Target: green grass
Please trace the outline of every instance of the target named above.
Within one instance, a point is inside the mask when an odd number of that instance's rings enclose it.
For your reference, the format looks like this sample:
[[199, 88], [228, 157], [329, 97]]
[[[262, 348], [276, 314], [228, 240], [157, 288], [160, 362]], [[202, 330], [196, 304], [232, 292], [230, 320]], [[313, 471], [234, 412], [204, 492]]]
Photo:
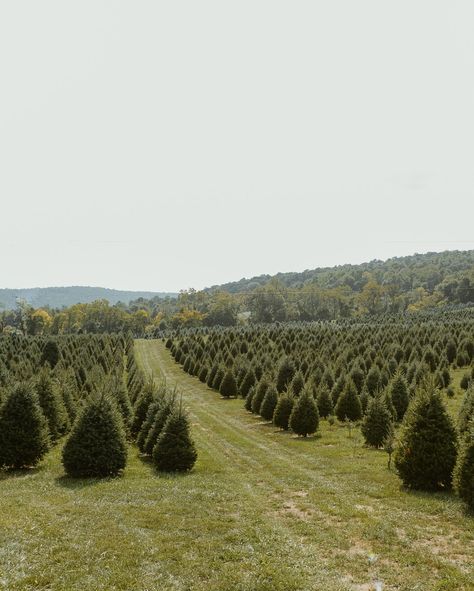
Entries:
[[[146, 371], [161, 372], [171, 385], [177, 383], [183, 391], [200, 457], [192, 473], [182, 476], [160, 476], [130, 448], [128, 465], [123, 478], [101, 481], [74, 481], [64, 478], [57, 447], [35, 472], [0, 476], [0, 590], [141, 590], [245, 591], [370, 590], [375, 576], [380, 576], [386, 590], [473, 590], [474, 570], [474, 522], [453, 494], [410, 493], [401, 489], [398, 477], [387, 469], [385, 453], [364, 449], [358, 429], [350, 439], [345, 428], [322, 423], [321, 436], [302, 440], [280, 432], [244, 411], [242, 400], [225, 400], [180, 370], [159, 341], [137, 341], [140, 362]], [[448, 402], [451, 411], [455, 413], [460, 396]], [[368, 561], [371, 555], [379, 557], [373, 564]]]

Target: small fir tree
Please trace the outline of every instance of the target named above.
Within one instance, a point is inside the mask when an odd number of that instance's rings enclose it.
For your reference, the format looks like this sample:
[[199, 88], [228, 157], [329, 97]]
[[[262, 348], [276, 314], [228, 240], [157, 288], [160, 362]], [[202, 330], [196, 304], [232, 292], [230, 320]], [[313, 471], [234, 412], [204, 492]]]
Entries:
[[309, 434], [315, 433], [317, 431], [319, 424], [319, 416], [317, 406], [313, 396], [309, 393], [307, 389], [304, 389], [296, 400], [290, 416], [289, 425], [292, 431], [298, 435], [305, 437]]
[[340, 422], [347, 420], [352, 421], [358, 421], [362, 416], [362, 410], [361, 403], [354, 384], [349, 380], [346, 384], [343, 392], [339, 397], [338, 401], [335, 408], [335, 414]]
[[197, 459], [197, 452], [193, 441], [190, 435], [189, 421], [181, 405], [175, 411], [170, 414], [156, 444], [153, 449], [152, 455], [154, 464], [159, 471], [172, 472], [185, 472], [192, 469]]
[[73, 428], [64, 446], [62, 454], [62, 462], [68, 476], [81, 478], [115, 476], [125, 468], [127, 456], [126, 436], [122, 418], [114, 401], [103, 394], [96, 394], [88, 400], [78, 416]]
[[263, 399], [260, 409], [260, 414], [262, 418], [268, 421], [272, 421], [274, 412], [278, 401], [278, 394], [275, 386], [271, 385], [267, 390]]
[[333, 414], [333, 408], [332, 399], [329, 390], [326, 385], [322, 387], [317, 397], [317, 403], [319, 415], [322, 418], [326, 418]]
[[450, 417], [443, 404], [439, 393], [432, 384], [425, 384], [417, 393], [409, 406], [402, 424], [398, 447], [395, 452], [395, 465], [405, 486], [416, 489], [431, 490], [451, 487], [452, 474], [456, 459], [456, 432]]
[[391, 383], [389, 389], [391, 400], [396, 412], [396, 419], [399, 423], [402, 421], [409, 404], [409, 398], [408, 385], [404, 377], [401, 373], [397, 373]]
[[16, 385], [7, 396], [0, 408], [0, 467], [12, 468], [16, 469], [35, 466], [44, 456], [48, 450], [50, 442], [48, 424], [40, 406], [36, 392], [29, 384], [24, 383]]
[[225, 398], [233, 397], [237, 396], [238, 389], [237, 388], [237, 383], [232, 369], [228, 369], [223, 378], [220, 384], [219, 389], [220, 394]]
[[279, 428], [284, 430], [288, 430], [289, 426], [289, 422], [294, 403], [294, 398], [289, 391], [283, 393], [279, 396], [277, 404], [274, 411], [273, 420], [274, 425]]
[[361, 431], [367, 445], [373, 447], [380, 449], [391, 430], [392, 418], [391, 414], [382, 398], [378, 396], [370, 399], [368, 406], [367, 411], [361, 426]]
[[453, 482], [455, 490], [461, 499], [467, 504], [470, 509], [474, 511], [474, 421], [471, 421], [469, 427], [463, 437], [453, 475]]

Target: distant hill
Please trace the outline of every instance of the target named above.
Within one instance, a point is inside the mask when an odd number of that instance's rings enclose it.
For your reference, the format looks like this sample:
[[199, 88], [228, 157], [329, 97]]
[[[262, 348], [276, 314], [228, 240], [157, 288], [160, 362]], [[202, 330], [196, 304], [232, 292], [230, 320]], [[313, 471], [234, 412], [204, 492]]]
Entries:
[[89, 303], [96, 300], [103, 299], [108, 300], [111, 305], [121, 302], [127, 304], [134, 300], [142, 298], [149, 299], [156, 297], [160, 298], [173, 297], [177, 297], [175, 293], [157, 292], [125, 291], [96, 287], [72, 286], [70, 287], [28, 288], [22, 289], [0, 289], [0, 309], [9, 310], [15, 308], [17, 299], [22, 299], [26, 301], [35, 308], [42, 307], [58, 308], [67, 307], [79, 303]]
[[316, 285], [323, 289], [347, 286], [355, 292], [360, 292], [367, 282], [367, 272], [382, 285], [390, 285], [399, 293], [407, 293], [418, 288], [424, 288], [429, 294], [439, 289], [449, 301], [472, 302], [474, 295], [474, 250], [467, 251], [446, 251], [438, 253], [432, 252], [402, 257], [394, 257], [385, 261], [377, 260], [357, 265], [347, 264], [333, 267], [319, 268], [297, 272], [279, 273], [275, 275], [262, 275], [220, 285], [215, 285], [204, 290], [209, 292], [224, 291], [234, 294], [248, 293], [276, 279], [287, 288], [297, 290], [307, 285]]

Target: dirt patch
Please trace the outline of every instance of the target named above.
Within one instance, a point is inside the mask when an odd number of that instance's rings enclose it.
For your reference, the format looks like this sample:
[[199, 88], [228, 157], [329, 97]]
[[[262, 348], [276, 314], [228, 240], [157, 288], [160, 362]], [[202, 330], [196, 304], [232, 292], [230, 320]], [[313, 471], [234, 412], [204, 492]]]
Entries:
[[291, 516], [303, 521], [308, 521], [312, 516], [314, 512], [308, 508], [302, 509], [297, 506], [292, 500], [286, 501], [283, 505], [283, 507], [274, 513], [278, 516]]

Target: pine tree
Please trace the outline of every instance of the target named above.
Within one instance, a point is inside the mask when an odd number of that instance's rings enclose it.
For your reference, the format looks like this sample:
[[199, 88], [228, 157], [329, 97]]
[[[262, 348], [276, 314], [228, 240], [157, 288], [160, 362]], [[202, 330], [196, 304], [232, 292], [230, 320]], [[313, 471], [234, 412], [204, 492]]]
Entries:
[[223, 378], [221, 382], [219, 387], [219, 391], [222, 396], [226, 398], [233, 397], [237, 396], [238, 389], [237, 388], [237, 383], [232, 369], [228, 369]]
[[62, 454], [62, 462], [68, 476], [81, 478], [115, 476], [125, 468], [127, 456], [126, 436], [122, 418], [114, 401], [107, 396], [96, 394], [89, 399], [79, 414], [72, 430], [64, 446]]
[[304, 389], [296, 400], [290, 416], [289, 425], [293, 432], [304, 437], [317, 431], [319, 424], [319, 416], [317, 406], [313, 396], [309, 393], [307, 389]]
[[268, 421], [272, 421], [275, 408], [277, 404], [278, 400], [278, 394], [275, 386], [271, 385], [267, 390], [263, 399], [262, 403], [260, 407], [260, 414], [262, 418]]
[[185, 472], [191, 470], [195, 463], [197, 458], [197, 452], [190, 435], [189, 422], [187, 417], [181, 406], [175, 410], [169, 416], [157, 442], [153, 449], [152, 454], [153, 462], [159, 471], [174, 472]]
[[319, 415], [322, 418], [326, 418], [333, 414], [333, 408], [332, 399], [329, 390], [326, 386], [323, 386], [320, 391], [317, 397], [317, 403]]
[[452, 474], [456, 459], [456, 432], [451, 420], [443, 404], [439, 393], [432, 384], [426, 384], [417, 393], [409, 406], [402, 425], [398, 446], [395, 453], [395, 464], [404, 485], [415, 489], [433, 490], [451, 487]]
[[270, 385], [267, 379], [263, 377], [257, 385], [256, 388], [255, 393], [252, 399], [252, 413], [259, 414], [261, 405], [267, 390], [270, 386]]
[[298, 370], [294, 375], [292, 380], [291, 383], [290, 388], [295, 397], [299, 396], [304, 387], [304, 379], [302, 373]]
[[240, 386], [239, 391], [240, 395], [244, 398], [246, 398], [248, 393], [252, 387], [256, 384], [256, 379], [255, 374], [252, 368], [249, 368], [244, 377]]
[[339, 421], [343, 421], [347, 420], [352, 421], [358, 421], [362, 416], [362, 410], [361, 403], [354, 384], [349, 380], [339, 398], [335, 408], [335, 413]]
[[52, 381], [49, 368], [44, 368], [40, 373], [38, 378], [35, 384], [35, 388], [41, 408], [47, 420], [50, 434], [51, 440], [55, 441], [70, 429], [69, 418], [62, 398], [60, 395], [56, 386]]
[[459, 496], [468, 506], [472, 510], [474, 510], [474, 421], [471, 421], [469, 427], [463, 437], [458, 456], [453, 475], [453, 482], [455, 490]]
[[214, 377], [212, 384], [212, 388], [217, 391], [219, 391], [221, 383], [223, 380], [226, 372], [223, 366], [219, 366]]
[[464, 395], [463, 400], [461, 404], [458, 416], [458, 428], [460, 433], [463, 434], [468, 430], [468, 427], [471, 420], [474, 420], [474, 386], [471, 386]]
[[279, 428], [284, 430], [288, 430], [289, 426], [289, 422], [294, 403], [294, 399], [290, 392], [285, 392], [279, 395], [277, 404], [274, 411], [273, 420], [274, 425]]
[[148, 431], [146, 438], [143, 445], [143, 452], [148, 455], [151, 455], [154, 448], [170, 414], [175, 410], [176, 402], [176, 395], [174, 391], [173, 393], [168, 393], [165, 397], [160, 400], [160, 409], [156, 412], [154, 420]]
[[292, 380], [296, 370], [293, 362], [289, 357], [284, 357], [281, 361], [278, 370], [277, 377], [276, 386], [278, 393], [280, 393], [286, 390]]
[[252, 412], [252, 403], [253, 397], [255, 393], [255, 386], [252, 386], [249, 391], [246, 397], [244, 405], [246, 410], [250, 412]]
[[29, 384], [17, 384], [7, 395], [0, 409], [0, 467], [15, 468], [15, 469], [35, 466], [45, 455], [49, 447], [49, 431], [47, 421], [41, 409], [36, 393]]
[[370, 399], [368, 406], [367, 411], [361, 426], [361, 430], [365, 440], [366, 444], [372, 447], [380, 448], [384, 443], [391, 431], [392, 416], [385, 404], [383, 399], [379, 396]]
[[58, 344], [55, 340], [48, 340], [45, 344], [42, 354], [40, 364], [44, 365], [48, 364], [51, 369], [54, 369], [59, 361], [60, 355]]
[[130, 430], [133, 437], [137, 436], [146, 418], [148, 409], [150, 405], [156, 398], [156, 390], [154, 385], [150, 380], [141, 391], [136, 400], [133, 409], [133, 417]]
[[397, 373], [394, 378], [389, 388], [390, 395], [392, 403], [396, 411], [396, 420], [401, 422], [408, 407], [409, 399], [408, 390], [408, 386], [405, 379], [401, 373]]
[[156, 400], [152, 402], [148, 408], [147, 413], [145, 420], [142, 425], [137, 437], [137, 446], [141, 452], [144, 452], [145, 443], [147, 439], [149, 433], [155, 421], [156, 416], [159, 411], [161, 407], [162, 401], [160, 400]]

